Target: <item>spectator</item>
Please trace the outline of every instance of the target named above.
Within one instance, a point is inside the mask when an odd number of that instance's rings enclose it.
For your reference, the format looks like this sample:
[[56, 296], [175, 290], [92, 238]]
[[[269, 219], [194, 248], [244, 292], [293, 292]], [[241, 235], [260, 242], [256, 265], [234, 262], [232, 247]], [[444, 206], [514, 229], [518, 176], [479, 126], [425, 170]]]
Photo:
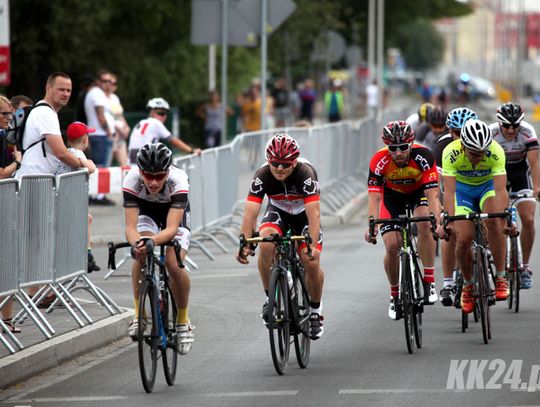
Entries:
[[[91, 156], [97, 167], [104, 168], [109, 167], [112, 159], [112, 150], [115, 131], [115, 123], [111, 108], [111, 103], [106, 94], [110, 89], [112, 82], [112, 74], [106, 70], [100, 70], [97, 74], [97, 79], [87, 93], [84, 100], [84, 109], [89, 127], [96, 129], [95, 133], [91, 134], [89, 140], [90, 140]], [[103, 194], [90, 197], [90, 204], [112, 206], [116, 204], [112, 201]]]
[[147, 144], [155, 143], [161, 140], [165, 140], [174, 147], [189, 154], [195, 154], [200, 155], [201, 149], [192, 147], [187, 144], [178, 137], [173, 136], [164, 124], [166, 120], [170, 110], [168, 102], [162, 98], [153, 98], [148, 101], [147, 106], [149, 113], [148, 118], [142, 120], [137, 123], [132, 130], [129, 142], [129, 160], [132, 165], [137, 165], [136, 157], [140, 148]]
[[[46, 174], [53, 175], [61, 162], [72, 168], [81, 167], [81, 162], [67, 149], [61, 135], [58, 113], [69, 101], [72, 89], [72, 79], [66, 74], [59, 71], [50, 75], [47, 80], [45, 97], [35, 105], [42, 103], [31, 111], [27, 119], [23, 136], [23, 148], [25, 152], [21, 162], [21, 166], [15, 175], [19, 179], [24, 175]], [[55, 299], [54, 295], [50, 295], [38, 304], [38, 308], [48, 308]], [[29, 296], [35, 295], [40, 287], [30, 287]]]
[[76, 98], [75, 105], [76, 111], [75, 120], [81, 122], [86, 123], [87, 121], [84, 104], [86, 95], [88, 91], [92, 85], [94, 81], [94, 76], [90, 74], [86, 74], [81, 77], [80, 86], [78, 94]]
[[276, 127], [285, 127], [290, 119], [291, 112], [290, 108], [289, 97], [289, 92], [285, 78], [279, 78], [275, 83], [273, 88], [271, 94], [274, 100], [274, 104], [275, 122]]
[[[21, 153], [14, 148], [8, 145], [6, 138], [6, 131], [9, 127], [9, 123], [13, 115], [14, 110], [9, 100], [5, 97], [0, 95], [0, 179], [4, 179], [12, 177], [13, 173], [19, 168], [21, 160]], [[12, 301], [11, 298], [2, 308], [2, 320], [12, 333], [17, 333], [21, 332], [19, 328], [14, 326], [12, 322]], [[0, 303], [4, 300], [0, 297]]]
[[[70, 147], [68, 150], [75, 156], [81, 160], [81, 166], [88, 169], [88, 171], [91, 175], [96, 170], [96, 166], [91, 160], [87, 159], [83, 151], [88, 148], [89, 140], [88, 134], [95, 132], [95, 129], [87, 127], [83, 122], [74, 122], [69, 125], [67, 129], [67, 136]], [[88, 248], [88, 260], [87, 269], [88, 273], [95, 271], [101, 271], [100, 267], [96, 264], [94, 256], [91, 250], [91, 239], [90, 228], [92, 221], [92, 217], [90, 213], [88, 213], [88, 230], [87, 234]], [[69, 167], [62, 163], [57, 167], [56, 175], [72, 172], [72, 168]]]
[[303, 85], [303, 89], [299, 93], [299, 97], [301, 102], [300, 111], [300, 120], [306, 120], [312, 123], [313, 121], [313, 109], [316, 98], [313, 81], [310, 79], [306, 79]]
[[261, 130], [261, 106], [260, 89], [259, 85], [252, 85], [249, 90], [246, 94], [243, 100], [241, 108], [242, 110], [242, 116], [244, 131], [248, 132]]
[[342, 81], [338, 79], [331, 80], [330, 89], [325, 92], [324, 101], [328, 119], [329, 122], [336, 122], [341, 120], [343, 116], [344, 106], [344, 96], [341, 90]]
[[119, 165], [124, 166], [128, 165], [128, 158], [127, 141], [130, 132], [130, 128], [124, 116], [124, 110], [119, 98], [115, 92], [116, 92], [118, 85], [118, 80], [116, 74], [111, 74], [111, 83], [109, 87], [107, 87], [105, 92], [110, 101], [112, 114], [113, 114], [115, 126], [115, 134], [113, 144], [113, 155]]
[[[197, 113], [204, 121], [204, 148], [210, 148], [220, 146], [222, 142], [221, 130], [223, 117], [222, 106], [219, 93], [215, 90], [209, 91], [209, 101], [198, 108]], [[225, 109], [229, 116], [234, 114], [233, 110], [227, 106]]]
[[17, 96], [13, 96], [10, 100], [10, 102], [14, 109], [15, 110], [29, 106], [33, 106], [33, 100], [28, 97], [24, 95], [15, 95]]
[[366, 100], [367, 112], [369, 116], [374, 117], [377, 115], [379, 103], [379, 89], [376, 78], [366, 88]]

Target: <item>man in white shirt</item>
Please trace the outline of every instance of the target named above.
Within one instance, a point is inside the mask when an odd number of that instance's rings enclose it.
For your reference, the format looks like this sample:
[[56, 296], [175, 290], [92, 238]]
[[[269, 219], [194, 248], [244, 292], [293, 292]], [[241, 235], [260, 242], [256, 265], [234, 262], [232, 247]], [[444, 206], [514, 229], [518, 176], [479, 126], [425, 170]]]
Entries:
[[41, 174], [55, 174], [56, 170], [61, 162], [72, 168], [82, 167], [80, 160], [68, 151], [63, 141], [58, 117], [58, 113], [69, 101], [72, 89], [72, 80], [66, 73], [56, 72], [47, 78], [45, 98], [37, 103], [41, 104], [32, 109], [27, 119], [23, 136], [23, 149], [26, 150], [23, 156], [20, 169], [16, 172], [16, 177], [19, 178], [24, 175]]
[[136, 157], [138, 152], [144, 145], [158, 142], [164, 139], [174, 147], [189, 154], [195, 154], [200, 155], [201, 149], [191, 147], [178, 137], [174, 137], [164, 124], [170, 109], [168, 102], [162, 98], [153, 98], [147, 102], [147, 108], [149, 111], [149, 117], [138, 122], [134, 127], [131, 133], [128, 150], [130, 163], [136, 165]]

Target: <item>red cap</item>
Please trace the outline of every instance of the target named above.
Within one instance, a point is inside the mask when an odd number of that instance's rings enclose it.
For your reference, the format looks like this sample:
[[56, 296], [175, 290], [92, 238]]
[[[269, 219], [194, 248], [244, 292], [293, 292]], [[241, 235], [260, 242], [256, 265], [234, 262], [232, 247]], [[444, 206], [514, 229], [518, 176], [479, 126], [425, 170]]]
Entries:
[[68, 126], [67, 131], [67, 136], [69, 140], [75, 140], [86, 135], [90, 133], [93, 133], [97, 130], [93, 128], [90, 128], [85, 124], [81, 122], [73, 122]]

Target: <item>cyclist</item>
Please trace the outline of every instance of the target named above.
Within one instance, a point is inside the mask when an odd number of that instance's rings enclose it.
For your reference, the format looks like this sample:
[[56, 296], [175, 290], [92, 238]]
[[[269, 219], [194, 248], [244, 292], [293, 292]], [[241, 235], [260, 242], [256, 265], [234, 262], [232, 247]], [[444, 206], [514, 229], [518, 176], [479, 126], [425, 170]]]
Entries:
[[149, 143], [155, 143], [163, 139], [177, 149], [189, 154], [201, 154], [201, 149], [191, 147], [178, 137], [174, 137], [165, 125], [170, 109], [168, 102], [162, 98], [153, 98], [148, 101], [146, 107], [149, 111], [149, 116], [136, 124], [133, 129], [130, 136], [128, 149], [129, 153], [129, 161], [133, 166], [137, 161], [137, 153], [141, 147]]
[[433, 151], [436, 141], [441, 137], [449, 132], [449, 131], [446, 125], [447, 111], [440, 106], [436, 106], [436, 107], [430, 110], [427, 117], [427, 122], [429, 126], [429, 130], [425, 136], [423, 140], [417, 139], [420, 142], [430, 150]]
[[[435, 107], [432, 103], [422, 103], [419, 108], [417, 113], [411, 114], [405, 121], [410, 124], [417, 137], [419, 137], [419, 131], [424, 135], [429, 132], [429, 126], [427, 123], [427, 118], [429, 111]], [[420, 128], [426, 129], [421, 131]]]
[[[240, 232], [246, 236], [251, 236], [256, 224], [264, 196], [268, 196], [269, 202], [259, 227], [259, 236], [266, 237], [277, 233], [281, 235], [291, 228], [294, 234], [304, 234], [308, 232], [313, 242], [318, 242], [312, 249], [312, 256], [308, 257], [306, 244], [300, 246], [300, 258], [306, 273], [306, 283], [310, 298], [310, 336], [314, 341], [323, 335], [322, 295], [324, 274], [320, 266], [320, 252], [322, 248], [323, 237], [320, 225], [320, 193], [317, 172], [309, 162], [300, 158], [300, 149], [295, 139], [285, 133], [278, 133], [273, 136], [266, 145], [266, 163], [257, 170], [252, 180], [246, 203], [246, 207]], [[271, 243], [261, 243], [258, 264], [262, 284], [267, 297], [274, 248]], [[243, 247], [236, 259], [243, 264], [248, 264], [247, 256], [251, 253], [249, 247]], [[267, 323], [268, 307], [268, 297], [263, 306], [262, 319]]]
[[[539, 198], [540, 190], [539, 145], [535, 130], [529, 123], [523, 120], [524, 114], [520, 105], [509, 102], [499, 106], [497, 110], [497, 121], [489, 126], [494, 138], [503, 148], [506, 156], [507, 188], [510, 192], [530, 193]], [[532, 274], [529, 263], [535, 236], [534, 218], [536, 205], [535, 197], [517, 199], [516, 204], [522, 225], [520, 240], [523, 251], [523, 262], [524, 270], [521, 274], [521, 288], [528, 289], [532, 287]]]
[[[443, 158], [444, 208], [448, 215], [473, 213], [479, 211], [491, 213], [503, 211], [508, 205], [508, 194], [506, 188], [505, 156], [502, 147], [493, 139], [488, 126], [478, 119], [469, 119], [461, 129], [459, 140], [454, 140], [443, 150]], [[456, 234], [456, 257], [459, 261], [464, 283], [460, 301], [462, 310], [467, 313], [472, 312], [474, 307], [471, 246], [474, 235], [474, 227], [471, 222], [465, 220], [449, 223], [448, 232]], [[495, 296], [497, 300], [505, 300], [509, 294], [508, 282], [505, 277], [505, 241], [501, 227], [503, 219], [487, 219], [488, 239], [493, 256], [496, 270], [495, 286], [496, 286]]]
[[[465, 107], [458, 107], [449, 112], [446, 121], [446, 125], [449, 130], [449, 133], [439, 137], [434, 147], [433, 154], [436, 162], [439, 175], [442, 173], [442, 157], [444, 148], [454, 140], [459, 139], [461, 129], [469, 119], [478, 119], [477, 113]], [[454, 303], [455, 283], [453, 273], [455, 265], [455, 252], [456, 242], [455, 235], [450, 235], [448, 241], [444, 240], [441, 243], [441, 250], [443, 277], [443, 287], [440, 292], [441, 302], [443, 306], [450, 306]], [[441, 198], [443, 198], [443, 191], [442, 178], [440, 176]]]
[[[129, 336], [136, 338], [139, 323], [145, 323], [137, 320], [139, 304], [138, 295], [142, 267], [146, 259], [146, 251], [143, 238], [151, 238], [156, 246], [169, 242], [174, 239], [179, 241], [181, 248], [181, 258], [184, 259], [188, 251], [190, 239], [190, 217], [188, 195], [189, 186], [187, 174], [182, 170], [171, 165], [172, 161], [172, 152], [163, 143], [151, 143], [143, 146], [137, 154], [137, 167], [132, 168], [125, 177], [123, 184], [123, 193], [125, 213], [125, 231], [127, 240], [132, 246], [132, 252], [135, 260], [132, 266], [132, 282], [134, 299], [135, 317], [128, 330]], [[177, 309], [176, 328], [179, 354], [188, 353], [194, 340], [193, 329], [188, 316], [188, 305], [190, 286], [190, 279], [185, 269], [178, 266], [173, 247], [167, 247], [165, 263], [171, 279], [171, 286]]]
[[[388, 146], [379, 150], [371, 159], [368, 181], [368, 215], [377, 218], [394, 218], [401, 214], [405, 214], [406, 204], [412, 205], [414, 209], [414, 216], [428, 216], [430, 211], [437, 217], [437, 232], [441, 237], [443, 233], [440, 223], [440, 204], [438, 196], [438, 176], [433, 157], [428, 149], [421, 145], [414, 143], [415, 136], [409, 124], [403, 121], [392, 121], [383, 128], [382, 140]], [[386, 249], [384, 265], [390, 286], [391, 296], [388, 314], [390, 318], [396, 320], [401, 318], [401, 309], [398, 305], [399, 285], [399, 266], [398, 253], [401, 239], [398, 226], [383, 224], [380, 230]], [[418, 224], [418, 249], [424, 268], [423, 281], [428, 304], [434, 304], [438, 299], [435, 289], [434, 271], [435, 251], [435, 242], [431, 236], [429, 222], [422, 222]], [[365, 241], [376, 243], [377, 227], [372, 237], [367, 229], [365, 233]]]

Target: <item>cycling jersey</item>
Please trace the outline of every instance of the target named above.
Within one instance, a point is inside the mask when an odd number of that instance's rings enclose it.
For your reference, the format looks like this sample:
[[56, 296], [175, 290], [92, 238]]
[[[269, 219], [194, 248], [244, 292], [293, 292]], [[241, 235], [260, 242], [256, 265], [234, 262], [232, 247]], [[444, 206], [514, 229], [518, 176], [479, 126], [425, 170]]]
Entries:
[[495, 176], [506, 174], [505, 165], [505, 156], [504, 151], [500, 145], [494, 140], [479, 163], [474, 167], [466, 156], [460, 138], [450, 143], [443, 151], [442, 175], [455, 177], [457, 182], [472, 185], [479, 185], [491, 180]]
[[305, 210], [305, 203], [320, 200], [320, 192], [317, 173], [313, 166], [306, 160], [302, 159], [298, 159], [298, 164], [289, 177], [283, 182], [278, 180], [273, 176], [267, 163], [260, 167], [256, 172], [251, 183], [247, 201], [262, 203], [265, 195], [267, 195], [271, 205], [289, 214], [294, 215], [299, 214]]
[[522, 175], [526, 174], [528, 169], [528, 163], [526, 158], [528, 151], [538, 149], [539, 145], [536, 133], [534, 129], [529, 123], [522, 121], [516, 136], [511, 140], [507, 140], [504, 136], [499, 123], [492, 123], [489, 127], [493, 136], [493, 139], [499, 143], [505, 152], [506, 160], [506, 170], [508, 174], [514, 174], [518, 173]]
[[170, 167], [169, 173], [166, 181], [162, 189], [156, 194], [150, 194], [143, 182], [139, 169], [136, 167], [130, 170], [123, 181], [123, 195], [125, 208], [139, 208], [139, 215], [146, 215], [150, 217], [162, 228], [166, 225], [166, 219], [170, 208], [184, 209], [184, 218], [181, 223], [184, 227], [189, 228], [189, 203], [188, 198], [189, 184], [187, 174], [182, 170], [176, 167]]
[[438, 187], [438, 176], [434, 160], [430, 151], [425, 147], [415, 143], [411, 148], [409, 161], [406, 166], [400, 167], [395, 163], [390, 154], [389, 150], [385, 147], [378, 151], [372, 158], [370, 164], [370, 170], [368, 180], [368, 192], [377, 192], [382, 193], [386, 188], [395, 191], [405, 194], [410, 194], [420, 189], [424, 190]]
[[171, 133], [162, 122], [154, 117], [149, 117], [138, 122], [133, 129], [130, 136], [128, 149], [129, 151], [129, 159], [131, 164], [136, 164], [136, 155], [140, 148], [149, 143], [155, 143], [161, 140], [169, 141], [172, 137]]

